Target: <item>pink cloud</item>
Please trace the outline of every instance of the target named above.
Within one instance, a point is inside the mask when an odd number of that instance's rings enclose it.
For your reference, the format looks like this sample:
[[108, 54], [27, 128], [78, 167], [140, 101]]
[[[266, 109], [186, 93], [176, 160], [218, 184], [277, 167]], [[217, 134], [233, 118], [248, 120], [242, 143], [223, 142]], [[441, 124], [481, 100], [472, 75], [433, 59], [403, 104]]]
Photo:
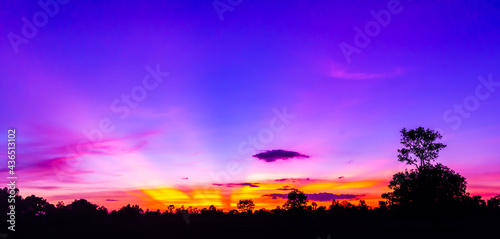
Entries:
[[[85, 176], [98, 172], [92, 167], [83, 167], [87, 156], [121, 155], [121, 154], [134, 152], [145, 148], [150, 141], [149, 137], [158, 134], [161, 130], [157, 129], [131, 133], [120, 137], [107, 137], [100, 141], [93, 143], [89, 142], [81, 133], [59, 127], [46, 126], [39, 125], [38, 127], [25, 130], [24, 134], [28, 136], [23, 139], [23, 149], [19, 150], [18, 157], [20, 159], [17, 165], [19, 172], [27, 182], [34, 181], [41, 181], [59, 183], [86, 183]], [[2, 173], [9, 169], [1, 169]]]

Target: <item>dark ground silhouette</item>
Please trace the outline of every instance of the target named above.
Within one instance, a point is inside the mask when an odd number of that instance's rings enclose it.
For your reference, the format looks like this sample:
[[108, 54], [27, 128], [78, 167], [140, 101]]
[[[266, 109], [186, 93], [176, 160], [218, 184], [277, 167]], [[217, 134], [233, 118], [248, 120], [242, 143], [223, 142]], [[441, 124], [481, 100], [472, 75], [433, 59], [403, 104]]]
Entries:
[[[361, 200], [357, 206], [345, 201], [335, 201], [328, 207], [319, 207], [314, 210], [309, 206], [292, 208], [241, 212], [234, 210], [223, 212], [213, 207], [196, 212], [178, 209], [172, 212], [144, 211], [137, 206], [128, 205], [110, 213], [105, 209], [83, 199], [77, 200], [66, 206], [59, 205], [56, 207], [39, 197], [29, 196], [16, 203], [16, 231], [10, 238], [199, 238], [315, 238], [326, 238], [330, 234], [332, 239], [340, 236], [360, 236], [393, 235], [411, 233], [406, 238], [425, 236], [429, 237], [452, 236], [456, 238], [473, 238], [490, 233], [497, 233], [500, 223], [500, 195], [485, 202], [479, 197], [467, 197], [463, 202], [442, 208], [425, 208], [381, 202], [381, 207], [370, 208]], [[6, 202], [7, 191], [5, 187], [1, 192], [1, 200]], [[9, 226], [4, 222], [4, 229]], [[6, 214], [7, 210], [1, 210]]]

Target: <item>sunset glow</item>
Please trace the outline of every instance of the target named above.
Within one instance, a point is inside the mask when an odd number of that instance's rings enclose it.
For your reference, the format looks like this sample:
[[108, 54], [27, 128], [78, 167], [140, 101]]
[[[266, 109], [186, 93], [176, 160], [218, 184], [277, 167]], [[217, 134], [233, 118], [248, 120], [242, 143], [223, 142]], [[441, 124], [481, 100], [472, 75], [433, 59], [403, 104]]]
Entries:
[[[500, 193], [500, 46], [498, 3], [424, 3], [420, 1], [400, 1], [401, 11], [392, 14], [389, 23], [354, 53], [347, 56], [342, 47], [342, 42], [356, 47], [357, 30], [376, 20], [372, 12], [389, 11], [387, 1], [352, 1], [348, 2], [320, 1], [312, 3], [266, 1], [262, 2], [244, 1], [221, 19], [210, 1], [147, 1], [142, 4], [93, 1], [71, 1], [59, 7], [58, 12], [27, 42], [14, 46], [7, 36], [10, 32], [23, 36], [23, 16], [29, 19], [42, 8], [34, 1], [6, 1], [0, 15], [2, 33], [0, 79], [1, 111], [0, 124], [5, 132], [9, 127], [17, 129], [17, 180], [21, 196], [38, 195], [53, 204], [63, 200], [67, 205], [80, 197], [114, 211], [128, 204], [137, 204], [143, 209], [166, 211], [169, 205], [202, 208], [212, 205], [225, 211], [235, 209], [239, 200], [252, 199], [257, 208], [273, 209], [285, 202], [287, 193], [298, 188], [321, 207], [331, 205], [333, 199], [357, 204], [363, 198], [369, 206], [376, 207], [394, 173], [415, 167], [397, 161], [402, 128], [426, 127], [444, 134], [442, 142], [447, 145], [437, 160], [467, 178], [467, 192], [488, 198]], [[1, 174], [7, 175], [7, 163], [2, 163]], [[486, 9], [496, 14], [479, 14]], [[474, 21], [457, 21], [473, 17]]]

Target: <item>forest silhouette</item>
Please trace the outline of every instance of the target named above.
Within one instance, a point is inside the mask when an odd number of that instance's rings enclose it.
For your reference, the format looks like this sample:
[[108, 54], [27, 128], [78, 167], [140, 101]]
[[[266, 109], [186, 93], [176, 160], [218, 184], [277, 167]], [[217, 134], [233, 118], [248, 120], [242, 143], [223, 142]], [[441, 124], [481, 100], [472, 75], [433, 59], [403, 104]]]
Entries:
[[255, 210], [256, 205], [249, 199], [239, 201], [236, 209], [225, 212], [213, 206], [201, 209], [169, 206], [166, 211], [145, 211], [137, 205], [128, 205], [110, 212], [103, 206], [96, 205], [84, 199], [76, 200], [66, 206], [62, 201], [54, 205], [43, 198], [33, 195], [22, 198], [19, 189], [3, 188], [0, 192], [0, 204], [3, 215], [8, 215], [9, 209], [8, 199], [14, 189], [16, 228], [14, 233], [6, 230], [10, 225], [8, 219], [4, 221], [1, 235], [9, 234], [9, 238], [184, 238], [334, 238], [344, 236], [370, 236], [399, 237], [403, 235], [408, 238], [426, 236], [430, 238], [473, 238], [491, 233], [497, 233], [500, 225], [500, 194], [486, 200], [479, 196], [471, 196], [467, 191], [466, 178], [443, 164], [435, 162], [445, 145], [436, 141], [443, 137], [438, 132], [420, 127], [412, 130], [401, 129], [401, 143], [403, 147], [399, 150], [398, 160], [416, 168], [396, 173], [388, 184], [389, 192], [381, 195], [384, 200], [380, 201], [378, 207], [370, 207], [362, 200], [356, 205], [346, 201], [333, 200], [330, 206], [319, 206], [314, 202], [310, 203], [305, 193], [297, 189], [290, 191], [283, 206], [272, 209], [263, 209]]

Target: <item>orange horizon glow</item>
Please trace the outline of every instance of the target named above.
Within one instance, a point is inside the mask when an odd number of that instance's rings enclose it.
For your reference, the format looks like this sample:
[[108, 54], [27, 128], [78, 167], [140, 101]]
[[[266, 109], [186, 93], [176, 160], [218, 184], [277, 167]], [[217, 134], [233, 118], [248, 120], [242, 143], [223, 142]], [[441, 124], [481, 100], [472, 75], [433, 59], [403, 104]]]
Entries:
[[[158, 209], [164, 213], [169, 205], [174, 205], [176, 209], [182, 206], [186, 208], [190, 207], [199, 209], [206, 208], [212, 205], [226, 212], [233, 209], [237, 209], [238, 200], [249, 199], [255, 203], [255, 211], [264, 208], [270, 210], [282, 205], [286, 202], [286, 198], [273, 198], [269, 196], [262, 196], [268, 194], [287, 194], [291, 190], [282, 190], [295, 188], [307, 194], [331, 193], [337, 195], [357, 195], [352, 198], [340, 198], [335, 201], [347, 201], [356, 206], [363, 199], [369, 207], [378, 207], [378, 202], [383, 200], [381, 194], [389, 191], [386, 180], [368, 180], [350, 181], [341, 179], [332, 180], [295, 179], [282, 182], [270, 180], [255, 184], [259, 186], [231, 186], [201, 185], [190, 187], [154, 187], [131, 190], [92, 192], [49, 196], [45, 198], [54, 205], [59, 201], [63, 201], [66, 205], [78, 199], [83, 198], [95, 204], [106, 207], [110, 211], [119, 209], [127, 204], [138, 205], [144, 210], [156, 211]], [[330, 207], [332, 200], [314, 200], [309, 197], [308, 205], [315, 201], [318, 206]], [[476, 194], [488, 195], [487, 191], [479, 189], [472, 191]]]

